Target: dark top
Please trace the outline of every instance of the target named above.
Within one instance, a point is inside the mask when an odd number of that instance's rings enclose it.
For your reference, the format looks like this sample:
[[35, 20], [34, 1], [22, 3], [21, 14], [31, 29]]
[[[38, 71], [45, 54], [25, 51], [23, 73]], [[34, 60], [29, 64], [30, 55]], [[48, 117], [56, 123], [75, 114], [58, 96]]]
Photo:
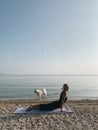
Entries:
[[[53, 110], [57, 108], [60, 108], [61, 107], [62, 97], [63, 96], [61, 92], [60, 99], [58, 101], [54, 101], [50, 103], [46, 104], [40, 104], [40, 105], [39, 109], [43, 111]], [[64, 104], [66, 102], [67, 98], [67, 96], [64, 101]]]

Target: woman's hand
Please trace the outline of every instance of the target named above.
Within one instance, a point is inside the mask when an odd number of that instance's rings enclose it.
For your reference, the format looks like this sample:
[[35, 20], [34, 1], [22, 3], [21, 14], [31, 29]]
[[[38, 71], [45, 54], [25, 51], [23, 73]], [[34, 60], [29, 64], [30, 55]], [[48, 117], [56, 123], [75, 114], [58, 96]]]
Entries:
[[61, 112], [66, 112], [66, 110], [62, 109], [61, 108]]

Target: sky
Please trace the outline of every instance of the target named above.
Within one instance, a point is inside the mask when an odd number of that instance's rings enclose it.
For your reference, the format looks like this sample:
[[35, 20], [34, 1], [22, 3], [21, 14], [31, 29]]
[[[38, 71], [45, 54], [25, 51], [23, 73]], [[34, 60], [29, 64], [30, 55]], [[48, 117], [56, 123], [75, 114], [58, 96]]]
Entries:
[[63, 75], [70, 74], [98, 74], [98, 7], [98, 0], [0, 0], [0, 73], [7, 74], [22, 74], [33, 75], [42, 74], [40, 75], [49, 74], [65, 74]]

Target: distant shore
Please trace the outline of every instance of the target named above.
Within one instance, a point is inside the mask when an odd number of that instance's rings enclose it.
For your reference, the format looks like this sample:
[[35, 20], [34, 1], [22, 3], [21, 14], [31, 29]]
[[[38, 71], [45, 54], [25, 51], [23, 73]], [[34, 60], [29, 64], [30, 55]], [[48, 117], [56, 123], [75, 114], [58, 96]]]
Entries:
[[26, 99], [28, 100], [8, 100], [6, 101], [0, 100], [0, 129], [3, 130], [21, 130], [19, 129], [26, 130], [55, 130], [53, 129], [60, 130], [89, 130], [87, 129], [93, 130], [97, 130], [98, 126], [98, 121], [97, 123], [98, 115], [98, 99], [94, 100], [84, 99], [86, 100], [70, 100], [66, 102], [66, 105], [69, 106], [73, 113], [67, 114], [29, 114], [13, 114], [13, 112], [17, 107], [21, 107], [25, 106], [26, 107], [32, 104], [36, 104], [43, 103], [51, 102], [53, 100], [30, 100]]

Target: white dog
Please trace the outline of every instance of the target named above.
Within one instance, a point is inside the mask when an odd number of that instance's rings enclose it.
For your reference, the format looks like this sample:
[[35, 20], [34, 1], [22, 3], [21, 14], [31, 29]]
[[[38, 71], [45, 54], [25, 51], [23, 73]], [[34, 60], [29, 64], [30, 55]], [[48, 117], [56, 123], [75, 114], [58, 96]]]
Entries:
[[41, 89], [35, 89], [34, 92], [40, 100], [42, 98], [47, 98], [47, 92], [45, 88]]

